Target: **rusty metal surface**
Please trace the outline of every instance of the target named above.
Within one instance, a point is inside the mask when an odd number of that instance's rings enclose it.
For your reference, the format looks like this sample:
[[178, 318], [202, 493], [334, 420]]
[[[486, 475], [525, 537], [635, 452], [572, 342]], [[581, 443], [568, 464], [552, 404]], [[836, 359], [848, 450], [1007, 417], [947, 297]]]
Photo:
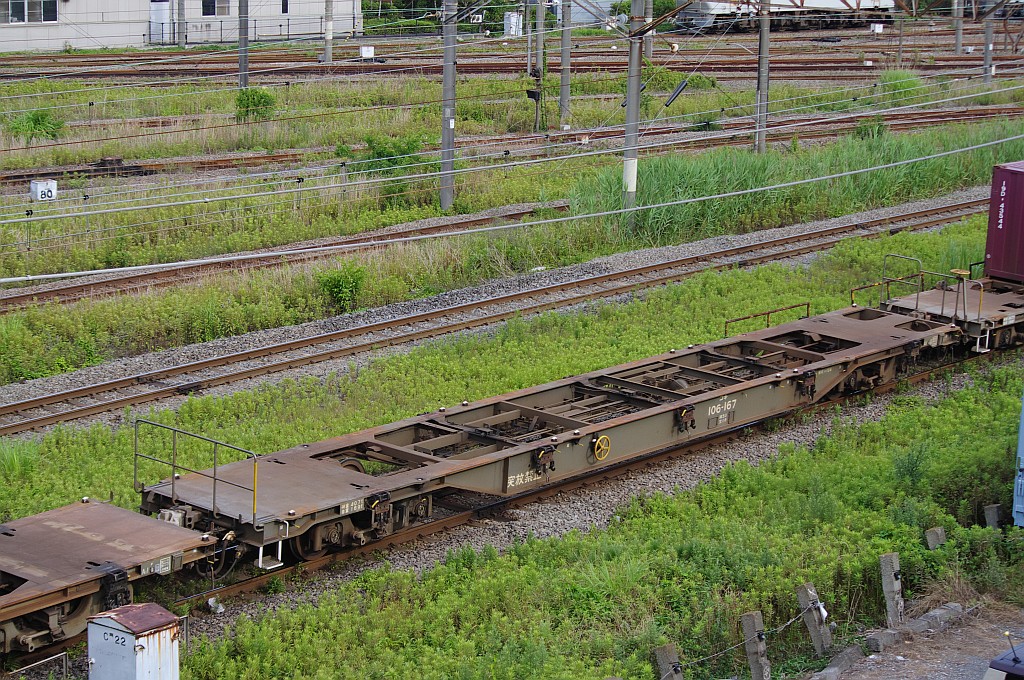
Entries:
[[205, 545], [200, 534], [119, 507], [97, 502], [81, 502], [0, 525], [0, 567], [5, 583], [15, 586], [0, 591], [0, 620], [5, 620], [16, 606], [49, 593], [84, 594], [95, 591], [96, 585], [105, 574], [97, 568], [111, 563], [128, 572], [129, 579], [138, 576], [138, 568], [142, 563], [179, 552], [186, 553]]
[[144, 634], [178, 624], [178, 617], [161, 606], [154, 603], [136, 603], [122, 606], [107, 612], [89, 617], [90, 621], [100, 619], [109, 620], [117, 623], [127, 631], [137, 635]]
[[944, 321], [958, 320], [976, 323], [980, 320], [980, 325], [985, 328], [992, 328], [1011, 325], [1024, 318], [1024, 295], [1019, 287], [998, 286], [994, 289], [989, 287], [983, 289], [980, 283], [969, 282], [961, 289], [954, 287], [933, 289], [887, 301], [886, 308], [909, 314], [916, 313], [928, 318]]
[[[367, 497], [386, 490], [395, 500], [445, 486], [497, 494], [507, 494], [678, 443], [728, 427], [737, 426], [819, 401], [860, 366], [905, 355], [908, 347], [942, 345], [959, 340], [960, 329], [873, 310], [850, 308], [582, 375], [272, 454], [260, 459], [257, 504], [259, 522], [260, 543], [293, 535], [328, 509], [342, 517], [364, 510]], [[212, 481], [192, 474], [175, 481], [176, 501], [209, 510], [212, 503]], [[230, 518], [249, 515], [253, 495], [242, 488], [218, 486], [217, 510]], [[351, 457], [400, 465], [397, 471], [375, 477], [343, 468], [340, 463]], [[252, 483], [251, 460], [221, 466], [219, 476], [242, 486]], [[592, 437], [610, 436], [615, 445], [608, 459], [593, 460], [587, 449]], [[146, 496], [161, 506], [170, 505], [170, 481], [146, 488]], [[680, 432], [671, 424], [682, 410], [696, 413], [691, 425]], [[536, 456], [543, 448], [559, 465], [538, 469]]]

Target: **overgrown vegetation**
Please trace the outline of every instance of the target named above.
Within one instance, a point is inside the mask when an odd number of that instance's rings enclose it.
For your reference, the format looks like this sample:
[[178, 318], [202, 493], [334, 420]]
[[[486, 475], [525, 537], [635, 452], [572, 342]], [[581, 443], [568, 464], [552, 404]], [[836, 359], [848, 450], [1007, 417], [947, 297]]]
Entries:
[[8, 133], [16, 137], [22, 138], [26, 144], [30, 144], [37, 139], [57, 140], [64, 128], [64, 122], [56, 118], [50, 111], [44, 110], [28, 111], [10, 120], [6, 126]]
[[[699, 276], [683, 284], [650, 293], [644, 301], [622, 306], [600, 306], [591, 313], [546, 315], [537, 319], [512, 322], [491, 337], [467, 337], [421, 346], [407, 355], [396, 355], [322, 383], [314, 380], [265, 388], [228, 397], [190, 399], [175, 413], [153, 413], [152, 418], [263, 453], [388, 422], [466, 400], [477, 399], [656, 354], [667, 348], [721, 338], [723, 320], [811, 299], [814, 312], [848, 305], [850, 287], [878, 279], [885, 252], [900, 252], [921, 257], [927, 268], [934, 270], [948, 251], [957, 249], [967, 259], [954, 267], [976, 260], [984, 242], [984, 228], [978, 224], [947, 229], [941, 234], [902, 235], [868, 242], [851, 242], [802, 271], [780, 266]], [[0, 484], [0, 507], [17, 517], [46, 509], [86, 496], [105, 497], [112, 493], [117, 503], [130, 507], [138, 503], [132, 487], [132, 432], [97, 426], [83, 431], [62, 427], [24, 446], [37, 462], [32, 471], [17, 484]], [[209, 452], [181, 445], [178, 462], [195, 468], [212, 465]], [[141, 475], [150, 482], [166, 476], [167, 470], [145, 464]], [[141, 441], [153, 453], [168, 444], [146, 436]], [[871, 302], [866, 295], [857, 299], [864, 306]]]
[[263, 87], [250, 87], [239, 90], [236, 96], [236, 121], [265, 121], [273, 117], [276, 101], [274, 95], [267, 89]]
[[[630, 232], [621, 216], [605, 218], [608, 233], [618, 239], [631, 238], [654, 245], [674, 243], [730, 232], [770, 228], [810, 219], [834, 217], [862, 210], [935, 195], [957, 188], [988, 183], [993, 165], [1024, 157], [1024, 140], [1018, 139], [955, 156], [955, 162], [941, 158], [840, 178], [719, 199], [701, 201], [643, 211], [637, 217], [634, 231]], [[775, 185], [916, 158], [1020, 134], [1020, 121], [1004, 121], [985, 125], [956, 126], [908, 135], [854, 135], [821, 147], [773, 149], [762, 155], [731, 148], [719, 149], [697, 156], [675, 155], [648, 159], [639, 164], [637, 204], [651, 205]], [[575, 186], [572, 199], [573, 210], [579, 214], [620, 209], [621, 171], [610, 168]]]
[[[527, 540], [500, 556], [494, 549], [456, 551], [420, 578], [411, 572], [376, 569], [342, 585], [316, 605], [278, 611], [257, 621], [241, 619], [227, 639], [214, 645], [204, 640], [185, 662], [184, 677], [193, 680], [267, 677], [320, 678], [326, 666], [336, 678], [384, 678], [396, 668], [415, 666], [422, 677], [652, 678], [651, 649], [669, 640], [676, 644], [685, 663], [742, 641], [737, 622], [742, 611], [761, 610], [772, 628], [797, 614], [794, 586], [812, 580], [844, 637], [885, 620], [877, 555], [898, 550], [904, 590], [911, 596], [929, 581], [952, 573], [969, 578], [979, 590], [1018, 597], [1024, 582], [1024, 531], [1003, 533], [977, 526], [985, 502], [1009, 503], [1013, 472], [1013, 445], [1024, 372], [1020, 366], [979, 375], [977, 384], [931, 407], [918, 403], [896, 407], [883, 421], [855, 426], [836, 416], [831, 436], [821, 436], [811, 448], [782, 447], [779, 458], [755, 468], [743, 462], [727, 466], [717, 478], [690, 491], [639, 498], [615, 517], [607, 530], [546, 540]], [[686, 670], [690, 679], [744, 674], [745, 659], [740, 649]], [[805, 634], [796, 626], [771, 640], [774, 657], [803, 654], [803, 669], [814, 668]], [[922, 532], [935, 525], [943, 526], [951, 540], [937, 551], [926, 550]], [[909, 486], [899, 463], [910, 451], [919, 456], [917, 482]], [[988, 481], [965, 499], [956, 495], [981, 478]]]

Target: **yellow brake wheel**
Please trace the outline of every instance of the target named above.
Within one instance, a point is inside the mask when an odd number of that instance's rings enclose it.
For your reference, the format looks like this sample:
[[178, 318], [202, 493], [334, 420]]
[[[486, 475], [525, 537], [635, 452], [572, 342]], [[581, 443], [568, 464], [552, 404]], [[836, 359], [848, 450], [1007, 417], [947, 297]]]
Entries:
[[593, 440], [592, 449], [594, 456], [597, 461], [603, 461], [609, 456], [611, 449], [611, 444], [610, 439], [607, 435], [602, 435]]

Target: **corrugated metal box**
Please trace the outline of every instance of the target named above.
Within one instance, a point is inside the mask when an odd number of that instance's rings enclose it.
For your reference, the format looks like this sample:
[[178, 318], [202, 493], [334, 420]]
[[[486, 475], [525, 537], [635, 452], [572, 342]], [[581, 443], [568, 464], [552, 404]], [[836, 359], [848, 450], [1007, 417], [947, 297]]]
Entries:
[[157, 604], [145, 603], [127, 605], [89, 618], [88, 629], [89, 680], [179, 680], [178, 617]]
[[988, 276], [1024, 284], [1024, 161], [994, 167], [985, 261], [985, 271]]

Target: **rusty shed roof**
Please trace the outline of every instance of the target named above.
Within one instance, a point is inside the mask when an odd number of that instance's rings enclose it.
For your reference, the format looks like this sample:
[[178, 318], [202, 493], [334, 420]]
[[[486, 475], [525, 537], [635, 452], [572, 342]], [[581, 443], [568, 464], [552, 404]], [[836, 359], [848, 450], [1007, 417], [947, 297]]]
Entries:
[[154, 603], [139, 603], [126, 605], [113, 610], [89, 617], [89, 621], [105, 619], [112, 620], [134, 634], [144, 634], [177, 623], [178, 617], [161, 606]]

